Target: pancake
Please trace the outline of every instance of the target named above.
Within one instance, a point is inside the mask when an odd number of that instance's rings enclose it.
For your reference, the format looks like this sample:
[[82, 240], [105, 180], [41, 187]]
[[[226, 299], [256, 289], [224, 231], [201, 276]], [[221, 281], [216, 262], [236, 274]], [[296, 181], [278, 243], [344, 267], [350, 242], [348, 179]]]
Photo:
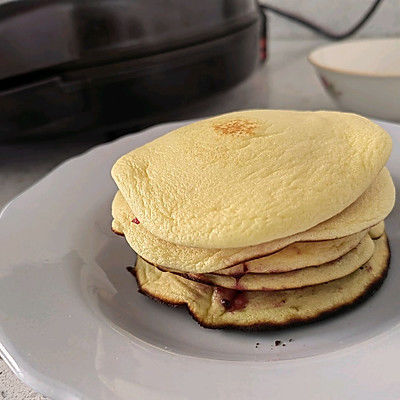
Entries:
[[369, 235], [365, 235], [359, 245], [349, 252], [336, 260], [330, 262], [319, 266], [303, 268], [295, 271], [280, 273], [256, 274], [248, 273], [234, 277], [211, 274], [195, 274], [185, 273], [183, 277], [214, 286], [224, 287], [230, 289], [250, 291], [259, 290], [282, 290], [298, 288], [319, 284], [341, 278], [352, 273], [366, 263], [371, 257], [374, 251], [374, 244]]
[[255, 246], [226, 249], [208, 249], [180, 246], [163, 240], [152, 234], [140, 223], [134, 223], [136, 217], [130, 209], [121, 192], [117, 192], [112, 204], [113, 223], [112, 228], [116, 233], [123, 234], [134, 251], [147, 261], [153, 265], [185, 272], [205, 273], [219, 270], [273, 253], [295, 242], [332, 240], [355, 234], [373, 226], [383, 220], [389, 213], [393, 207], [395, 196], [394, 186], [388, 170], [384, 168], [370, 187], [350, 206], [336, 216], [307, 231], [285, 238]]
[[283, 273], [293, 271], [312, 266], [318, 266], [335, 260], [343, 256], [356, 247], [367, 234], [368, 230], [342, 238], [330, 240], [311, 242], [299, 242], [292, 244], [277, 252], [267, 256], [255, 259], [221, 270], [214, 272], [214, 274], [222, 275], [235, 276], [246, 273], [260, 274]]
[[166, 272], [162, 272], [138, 257], [136, 268], [136, 278], [141, 292], [157, 300], [174, 305], [186, 305], [194, 319], [202, 326], [210, 328], [273, 328], [284, 327], [311, 322], [325, 317], [331, 314], [345, 309], [365, 299], [378, 288], [386, 276], [389, 264], [390, 252], [386, 235], [382, 235], [375, 243], [375, 250], [373, 256], [364, 266], [347, 276], [327, 283], [300, 289], [277, 291], [260, 291], [244, 292], [218, 288], [191, 281], [176, 275]]
[[383, 235], [385, 229], [385, 225], [383, 220], [382, 222], [376, 225], [369, 230], [369, 235], [370, 235], [372, 239], [376, 239]]
[[385, 164], [391, 151], [391, 138], [383, 129], [368, 119], [354, 114], [328, 111], [311, 112], [268, 110], [251, 110], [231, 113], [204, 120], [182, 127], [130, 152], [118, 160], [112, 168], [112, 176], [137, 219], [147, 231], [166, 241], [184, 246], [218, 249], [253, 246], [303, 232], [335, 216], [353, 203], [366, 191]]

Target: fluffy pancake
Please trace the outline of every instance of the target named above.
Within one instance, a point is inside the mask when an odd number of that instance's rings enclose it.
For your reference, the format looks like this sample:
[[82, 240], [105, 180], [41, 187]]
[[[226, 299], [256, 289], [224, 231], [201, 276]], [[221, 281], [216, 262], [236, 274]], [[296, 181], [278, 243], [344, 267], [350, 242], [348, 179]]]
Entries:
[[267, 256], [255, 259], [221, 270], [216, 271], [215, 274], [232, 276], [247, 273], [263, 274], [268, 273], [283, 273], [300, 269], [307, 267], [321, 265], [337, 259], [341, 257], [356, 247], [367, 234], [367, 230], [342, 238], [331, 240], [308, 242], [300, 242], [294, 243], [277, 252]]
[[380, 127], [368, 119], [354, 114], [324, 111], [312, 112], [269, 110], [252, 110], [232, 113], [196, 122], [173, 131], [125, 155], [116, 162], [112, 169], [112, 175], [129, 206], [143, 226], [155, 236], [179, 245], [206, 248], [230, 248], [250, 246], [271, 241], [305, 231], [338, 214], [357, 200], [371, 184], [388, 159], [391, 149], [391, 137]]
[[257, 274], [247, 273], [236, 277], [211, 274], [195, 274], [185, 273], [183, 277], [214, 286], [218, 286], [230, 289], [243, 290], [281, 290], [299, 288], [318, 284], [338, 279], [350, 274], [366, 263], [371, 257], [374, 251], [374, 244], [369, 235], [366, 235], [357, 247], [338, 259], [322, 265], [304, 268], [289, 272], [279, 273]]
[[372, 239], [376, 239], [383, 235], [385, 228], [384, 221], [381, 222], [373, 227], [369, 230], [369, 235], [370, 235]]
[[193, 247], [179, 246], [161, 239], [149, 232], [141, 223], [137, 224], [131, 221], [136, 218], [121, 193], [117, 192], [112, 204], [113, 223], [112, 228], [117, 233], [124, 234], [131, 247], [144, 259], [154, 265], [186, 272], [204, 273], [213, 272], [256, 258], [273, 253], [295, 242], [328, 240], [340, 238], [354, 234], [371, 227], [384, 219], [390, 212], [394, 204], [395, 194], [393, 183], [388, 170], [384, 168], [372, 184], [357, 200], [338, 215], [304, 232], [285, 238], [255, 246], [226, 249], [205, 249]]
[[370, 260], [362, 267], [348, 276], [324, 284], [298, 289], [278, 291], [258, 291], [246, 292], [223, 290], [188, 280], [179, 276], [166, 272], [162, 272], [139, 257], [136, 266], [136, 277], [140, 291], [154, 298], [173, 305], [185, 304], [194, 318], [204, 327], [215, 328], [271, 328], [282, 327], [314, 321], [330, 314], [346, 308], [365, 298], [375, 290], [382, 282], [386, 275], [389, 263], [390, 253], [386, 235], [382, 235], [375, 243], [375, 251]]

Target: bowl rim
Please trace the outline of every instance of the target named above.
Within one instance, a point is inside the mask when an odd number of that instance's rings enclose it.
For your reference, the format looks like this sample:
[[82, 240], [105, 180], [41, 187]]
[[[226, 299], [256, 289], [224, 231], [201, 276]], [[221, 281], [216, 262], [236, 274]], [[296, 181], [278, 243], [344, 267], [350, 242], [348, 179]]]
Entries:
[[308, 62], [314, 66], [319, 68], [325, 70], [345, 75], [349, 75], [362, 77], [379, 78], [400, 78], [400, 73], [376, 73], [345, 69], [347, 68], [334, 67], [321, 63], [315, 60], [316, 53], [322, 50], [330, 47], [339, 46], [351, 43], [351, 44], [364, 42], [385, 42], [398, 41], [400, 45], [400, 38], [396, 37], [389, 38], [382, 38], [362, 39], [345, 41], [337, 43], [338, 42], [322, 45], [317, 47], [310, 52], [307, 57]]

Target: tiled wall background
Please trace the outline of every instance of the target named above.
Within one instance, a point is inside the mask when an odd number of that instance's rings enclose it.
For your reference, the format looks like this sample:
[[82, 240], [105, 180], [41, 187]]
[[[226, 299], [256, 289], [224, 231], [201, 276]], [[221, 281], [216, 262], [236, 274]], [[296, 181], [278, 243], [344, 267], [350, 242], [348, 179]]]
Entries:
[[[324, 26], [340, 32], [353, 25], [365, 11], [372, 2], [372, 0], [266, 0], [267, 3], [283, 9], [291, 11], [308, 18]], [[356, 36], [361, 37], [388, 36], [396, 36], [400, 37], [400, 0], [384, 0], [371, 18]], [[300, 39], [309, 39], [317, 36], [312, 32], [281, 17], [269, 13], [270, 26], [269, 33], [271, 38]]]

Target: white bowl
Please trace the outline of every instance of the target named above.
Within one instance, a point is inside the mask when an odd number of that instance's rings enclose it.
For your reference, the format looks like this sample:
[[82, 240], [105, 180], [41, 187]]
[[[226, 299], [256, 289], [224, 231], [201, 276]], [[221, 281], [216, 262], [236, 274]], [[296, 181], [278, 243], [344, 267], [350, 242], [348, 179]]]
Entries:
[[308, 58], [309, 62], [313, 65], [325, 89], [341, 109], [388, 120], [400, 121], [400, 39], [391, 38], [389, 39], [372, 39], [338, 43], [319, 48], [311, 52]]

